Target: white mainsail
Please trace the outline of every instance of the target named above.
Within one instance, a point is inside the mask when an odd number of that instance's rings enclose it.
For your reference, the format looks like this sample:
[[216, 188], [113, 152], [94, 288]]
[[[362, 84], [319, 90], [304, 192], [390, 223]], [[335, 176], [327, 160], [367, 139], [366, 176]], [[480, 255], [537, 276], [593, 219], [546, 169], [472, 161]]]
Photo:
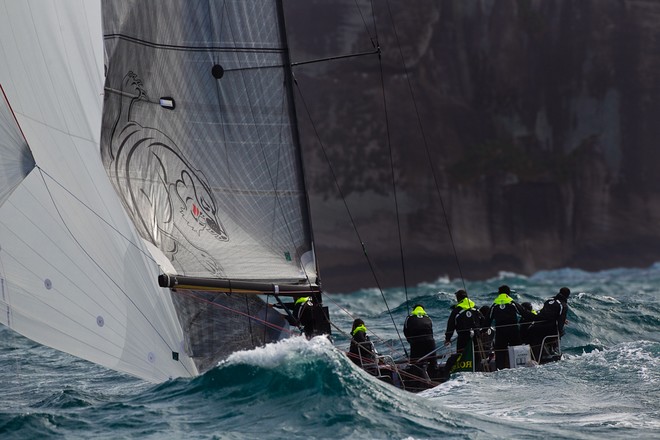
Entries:
[[0, 197], [0, 322], [38, 342], [105, 366], [153, 381], [198, 374], [197, 368], [183, 350], [184, 337], [169, 293], [157, 285], [158, 268], [128, 218], [103, 168], [99, 153], [104, 77], [101, 5], [99, 1], [79, 0], [60, 0], [56, 2], [0, 0], [0, 83], [8, 100], [0, 100], [1, 170], [19, 156], [26, 156], [26, 142], [37, 166], [26, 175], [5, 174], [15, 189], [10, 193], [3, 189]]

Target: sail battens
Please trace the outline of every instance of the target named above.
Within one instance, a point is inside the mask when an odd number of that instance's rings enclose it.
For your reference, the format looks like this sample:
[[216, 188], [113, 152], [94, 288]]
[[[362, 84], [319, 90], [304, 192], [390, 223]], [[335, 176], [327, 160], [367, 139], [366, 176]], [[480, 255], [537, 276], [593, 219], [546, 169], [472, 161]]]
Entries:
[[104, 35], [104, 40], [113, 39], [120, 39], [157, 49], [173, 50], [177, 50], [193, 52], [214, 52], [257, 53], [281, 53], [287, 49], [280, 47], [231, 46], [220, 46], [208, 45], [208, 42], [203, 40], [195, 43], [186, 45], [182, 44], [177, 45], [171, 44], [159, 43], [121, 34]]
[[[107, 1], [103, 3], [107, 67], [101, 149], [106, 170], [143, 238], [160, 248], [178, 273], [210, 278], [243, 279], [305, 279], [310, 265], [303, 267], [301, 256], [311, 250], [311, 237], [303, 179], [292, 109], [290, 84], [287, 79], [288, 58], [276, 0], [223, 1], [221, 17], [208, 17], [208, 2], [197, 0], [165, 2], [146, 1]], [[177, 102], [175, 111], [167, 111], [158, 105], [158, 98], [169, 95]], [[262, 66], [282, 66], [264, 70], [237, 70], [228, 76], [228, 70]], [[219, 65], [225, 73], [216, 77], [213, 73]], [[174, 23], [173, 27], [159, 27], [157, 23]]]

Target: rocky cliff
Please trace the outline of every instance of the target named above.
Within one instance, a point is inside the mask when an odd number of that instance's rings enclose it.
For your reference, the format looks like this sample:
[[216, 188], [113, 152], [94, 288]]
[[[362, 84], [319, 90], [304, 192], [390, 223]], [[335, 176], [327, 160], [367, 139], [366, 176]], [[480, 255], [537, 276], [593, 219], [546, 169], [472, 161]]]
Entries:
[[296, 97], [317, 248], [325, 286], [330, 292], [377, 285], [360, 245], [363, 241], [380, 285], [401, 285], [413, 283], [447, 274], [472, 279], [496, 275], [500, 270], [524, 273], [569, 266], [591, 270], [622, 266], [645, 266], [660, 259], [660, 149], [657, 144], [660, 137], [660, 2], [645, 0], [493, 0], [341, 1], [302, 0], [284, 2], [293, 61], [373, 51], [376, 40], [382, 57], [373, 54], [300, 66], [294, 70], [300, 88]]

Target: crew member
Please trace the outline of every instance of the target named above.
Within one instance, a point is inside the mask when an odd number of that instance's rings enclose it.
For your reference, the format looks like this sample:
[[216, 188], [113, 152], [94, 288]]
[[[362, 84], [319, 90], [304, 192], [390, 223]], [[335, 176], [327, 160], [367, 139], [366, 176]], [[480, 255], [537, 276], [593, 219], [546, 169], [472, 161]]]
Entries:
[[312, 297], [300, 297], [295, 301], [293, 309], [293, 316], [298, 322], [297, 324], [303, 328], [303, 332], [308, 339], [312, 338], [314, 334], [314, 320], [313, 309], [314, 305]]
[[532, 345], [534, 340], [533, 333], [533, 329], [536, 323], [538, 312], [534, 310], [532, 304], [529, 302], [523, 302], [521, 306], [524, 312], [520, 321], [520, 330], [521, 340], [523, 343]]
[[436, 346], [435, 340], [433, 334], [433, 328], [432, 321], [421, 304], [416, 304], [411, 313], [406, 319], [404, 325], [404, 334], [410, 346], [410, 360], [412, 364], [422, 359], [429, 362], [429, 369], [433, 370], [433, 374], [437, 369], [437, 361], [435, 352]]
[[509, 286], [503, 285], [498, 288], [498, 295], [495, 299], [491, 307], [490, 316], [490, 323], [495, 325], [495, 333], [494, 340], [496, 367], [499, 370], [509, 367], [509, 360], [508, 347], [521, 344], [518, 322], [518, 318], [522, 315], [522, 307], [514, 301], [509, 295], [511, 292]]
[[[564, 329], [567, 319], [568, 306], [567, 302], [570, 295], [570, 289], [566, 287], [562, 287], [554, 297], [545, 301], [544, 305], [538, 313], [533, 332], [535, 340], [534, 349], [535, 354], [541, 352], [540, 345], [545, 337], [557, 335], [558, 339], [562, 337], [565, 333]], [[542, 354], [539, 359], [540, 363], [551, 360], [556, 360], [554, 357], [549, 359]], [[559, 344], [559, 340], [555, 341]]]
[[374, 365], [376, 361], [376, 352], [374, 346], [367, 333], [367, 329], [363, 320], [358, 318], [354, 320], [351, 332], [352, 337], [349, 352], [350, 359], [357, 365], [365, 369], [365, 365], [369, 366], [369, 364]]
[[482, 367], [483, 371], [496, 371], [494, 345], [493, 347], [494, 335], [494, 329], [491, 328], [490, 319], [490, 306], [484, 305], [479, 310], [481, 314], [481, 327], [479, 343], [480, 341], [480, 356], [482, 360]]
[[452, 306], [452, 310], [448, 319], [445, 335], [445, 346], [451, 345], [451, 338], [456, 330], [457, 336], [456, 348], [457, 352], [462, 352], [472, 338], [478, 336], [481, 325], [481, 314], [476, 308], [475, 303], [469, 299], [466, 291], [461, 289], [455, 293], [457, 304]]

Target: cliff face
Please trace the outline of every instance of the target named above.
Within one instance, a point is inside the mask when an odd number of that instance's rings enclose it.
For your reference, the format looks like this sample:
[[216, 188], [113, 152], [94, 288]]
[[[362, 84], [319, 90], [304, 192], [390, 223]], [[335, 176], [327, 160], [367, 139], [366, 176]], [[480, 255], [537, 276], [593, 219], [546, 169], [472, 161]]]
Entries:
[[[660, 2], [645, 0], [469, 0], [376, 2], [375, 19], [368, 2], [341, 1], [286, 1], [290, 45], [294, 61], [370, 51], [376, 34], [382, 51], [381, 63], [375, 55], [309, 65], [294, 70], [301, 89], [297, 101], [316, 241], [325, 287], [333, 291], [376, 285], [359, 243], [364, 241], [381, 285], [403, 285], [402, 253], [408, 284], [447, 274], [469, 278], [492, 276], [503, 270], [523, 273], [568, 266], [592, 270], [620, 266], [645, 266], [660, 258], [660, 149], [657, 144], [660, 134]], [[353, 217], [358, 237], [336, 189], [333, 171]]]

